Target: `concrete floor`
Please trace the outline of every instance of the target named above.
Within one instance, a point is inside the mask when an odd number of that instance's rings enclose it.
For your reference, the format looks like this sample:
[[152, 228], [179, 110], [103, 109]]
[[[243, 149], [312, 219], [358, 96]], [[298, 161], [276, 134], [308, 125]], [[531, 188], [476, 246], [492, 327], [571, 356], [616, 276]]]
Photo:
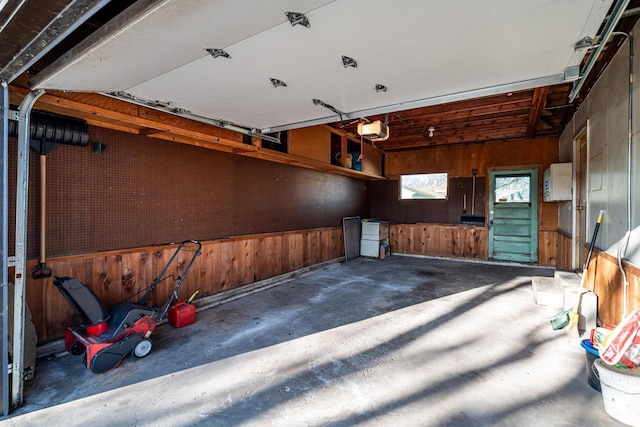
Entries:
[[127, 358], [119, 368], [104, 374], [93, 374], [84, 368], [81, 357], [66, 355], [39, 361], [35, 379], [25, 384], [25, 404], [0, 423], [4, 426], [163, 426], [366, 425], [441, 426], [602, 426], [621, 425], [605, 414], [601, 394], [589, 387], [585, 370], [585, 355], [578, 341], [550, 328], [549, 319], [558, 309], [535, 305], [531, 287], [531, 275], [553, 275], [551, 270], [532, 267], [494, 265], [446, 260], [393, 256], [385, 260], [358, 259], [325, 269], [199, 313], [197, 323], [178, 330], [163, 324], [153, 333], [154, 349], [145, 359]]

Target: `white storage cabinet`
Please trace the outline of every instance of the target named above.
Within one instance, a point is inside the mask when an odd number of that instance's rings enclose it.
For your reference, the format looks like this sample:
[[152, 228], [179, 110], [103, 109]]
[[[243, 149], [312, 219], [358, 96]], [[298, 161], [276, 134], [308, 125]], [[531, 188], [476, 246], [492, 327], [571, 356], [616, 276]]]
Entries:
[[361, 248], [361, 256], [372, 257], [380, 257], [380, 247], [384, 244], [389, 245], [389, 223], [381, 221], [362, 221]]
[[544, 179], [543, 200], [546, 202], [561, 201], [571, 200], [572, 196], [572, 163], [557, 163], [555, 164], [551, 164], [544, 172]]

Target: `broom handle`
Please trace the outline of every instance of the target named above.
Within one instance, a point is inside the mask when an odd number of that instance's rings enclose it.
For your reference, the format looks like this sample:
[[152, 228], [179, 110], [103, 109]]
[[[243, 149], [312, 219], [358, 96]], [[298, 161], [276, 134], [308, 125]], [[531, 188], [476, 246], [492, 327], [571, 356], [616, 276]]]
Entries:
[[604, 211], [605, 210], [600, 210], [599, 214], [594, 230], [592, 238], [590, 243], [589, 248], [588, 254], [584, 265], [583, 270], [585, 273], [588, 268], [595, 244], [600, 226], [603, 217]]
[[43, 264], [46, 262], [46, 176], [47, 170], [46, 159], [46, 155], [42, 154], [40, 156], [40, 201], [41, 205], [40, 222], [40, 263]]

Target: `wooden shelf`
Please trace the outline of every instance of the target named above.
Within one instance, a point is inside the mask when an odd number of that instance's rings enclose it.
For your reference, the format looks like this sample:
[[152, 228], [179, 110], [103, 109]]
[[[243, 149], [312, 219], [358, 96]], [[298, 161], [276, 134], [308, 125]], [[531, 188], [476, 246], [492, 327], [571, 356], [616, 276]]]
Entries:
[[386, 177], [376, 174], [358, 171], [340, 166], [334, 165], [320, 161], [302, 157], [295, 155], [274, 151], [262, 148], [257, 148], [259, 150], [240, 154], [247, 156], [275, 162], [287, 164], [330, 173], [362, 179], [373, 180], [386, 180]]
[[[206, 148], [325, 172], [362, 179], [373, 180], [387, 179], [380, 174], [381, 168], [375, 171], [358, 171], [340, 166], [332, 165], [330, 159], [330, 132], [341, 133], [327, 126], [321, 126], [297, 131], [304, 136], [297, 145], [294, 138], [294, 153], [282, 153], [261, 147], [257, 144], [244, 144], [242, 134], [185, 118], [98, 94], [88, 93], [68, 93], [52, 91], [40, 96], [34, 108], [36, 109], [83, 119], [90, 125]], [[10, 85], [10, 103], [18, 105], [29, 91], [22, 86]], [[326, 147], [317, 142], [327, 138]], [[372, 159], [383, 156], [371, 152]]]

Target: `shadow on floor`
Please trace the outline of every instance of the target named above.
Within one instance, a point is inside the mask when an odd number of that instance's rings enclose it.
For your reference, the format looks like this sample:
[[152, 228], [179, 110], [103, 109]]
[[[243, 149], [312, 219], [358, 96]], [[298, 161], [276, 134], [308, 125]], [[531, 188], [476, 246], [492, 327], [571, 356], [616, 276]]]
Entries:
[[[553, 275], [552, 270], [536, 268], [393, 256], [385, 261], [360, 258], [199, 313], [197, 323], [178, 330], [164, 324], [154, 332], [154, 350], [144, 359], [127, 358], [119, 368], [101, 375], [91, 374], [77, 357], [67, 356], [39, 361], [36, 378], [25, 386], [26, 405], [10, 415], [14, 416], [139, 384], [184, 373], [185, 378], [198, 372], [203, 383], [202, 373], [238, 359], [246, 366], [256, 363], [255, 357], [274, 358], [268, 365], [276, 372], [246, 392], [246, 380], [234, 379], [222, 386], [229, 396], [240, 395], [227, 402], [209, 402], [209, 408], [199, 400], [175, 404], [172, 410], [184, 414], [199, 414], [197, 419], [169, 425], [237, 425], [286, 418], [269, 414], [285, 408], [298, 422], [308, 415], [313, 423], [335, 426], [377, 422], [399, 412], [415, 412], [415, 404], [433, 405], [446, 396], [459, 395], [487, 403], [467, 410], [418, 413], [406, 425], [498, 425], [540, 410], [540, 403], [571, 394], [574, 387], [584, 388], [582, 375], [565, 375], [562, 383], [496, 408], [485, 391], [476, 396], [474, 388], [505, 382], [504, 399], [511, 400], [509, 372], [519, 375], [522, 368], [559, 337], [541, 329], [548, 328], [548, 321], [534, 304], [531, 286], [531, 275]], [[349, 388], [356, 383], [359, 395], [364, 389], [368, 403], [356, 409], [349, 404], [338, 412], [325, 409], [315, 416], [307, 411], [298, 415], [292, 403], [316, 394], [323, 396], [328, 390]], [[140, 425], [165, 425], [163, 419], [148, 415]], [[125, 415], [112, 414], [113, 425], [132, 421]], [[584, 404], [601, 397], [587, 394], [575, 396]], [[265, 350], [276, 352], [286, 347], [284, 354], [262, 356]], [[411, 372], [420, 372], [421, 382], [414, 384]], [[544, 373], [538, 381], [550, 381]], [[310, 403], [298, 403], [302, 409]], [[389, 370], [389, 377], [380, 370]]]

